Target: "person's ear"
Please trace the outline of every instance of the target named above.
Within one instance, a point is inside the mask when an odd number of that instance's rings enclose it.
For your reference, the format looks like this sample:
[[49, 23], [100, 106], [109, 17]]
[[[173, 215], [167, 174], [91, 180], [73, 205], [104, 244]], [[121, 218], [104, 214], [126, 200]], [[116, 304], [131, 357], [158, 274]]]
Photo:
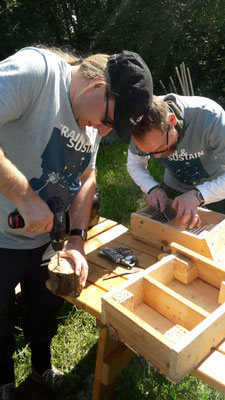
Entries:
[[105, 77], [102, 75], [99, 75], [95, 76], [95, 77], [91, 79], [91, 87], [92, 85], [94, 89], [97, 88], [101, 87], [102, 86], [106, 86], [106, 82], [107, 84]]
[[170, 124], [174, 127], [177, 123], [177, 119], [175, 114], [174, 113], [170, 113], [172, 114], [169, 114], [169, 120]]

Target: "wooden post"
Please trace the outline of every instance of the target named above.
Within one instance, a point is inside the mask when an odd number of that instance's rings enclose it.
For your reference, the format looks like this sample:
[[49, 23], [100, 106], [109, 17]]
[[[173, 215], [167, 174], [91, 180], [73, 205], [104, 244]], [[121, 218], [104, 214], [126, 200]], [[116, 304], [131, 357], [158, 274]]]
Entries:
[[122, 370], [129, 362], [133, 358], [135, 354], [122, 343], [112, 338], [109, 334], [106, 328], [102, 325], [100, 325], [100, 329], [96, 362], [94, 382], [92, 396], [92, 400], [103, 400], [107, 395], [107, 399], [111, 398], [115, 398], [113, 394], [115, 387], [117, 378]]

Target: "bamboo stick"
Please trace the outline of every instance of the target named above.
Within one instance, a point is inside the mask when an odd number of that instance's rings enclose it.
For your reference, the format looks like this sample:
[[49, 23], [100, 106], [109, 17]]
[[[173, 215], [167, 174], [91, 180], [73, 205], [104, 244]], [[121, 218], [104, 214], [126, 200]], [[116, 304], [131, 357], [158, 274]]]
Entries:
[[190, 86], [191, 95], [194, 96], [194, 92], [193, 88], [192, 81], [189, 68], [187, 68], [187, 72]]
[[177, 67], [175, 67], [175, 70], [180, 84], [183, 94], [186, 94], [184, 93], [185, 91], [183, 85], [183, 83], [181, 79], [181, 77], [179, 71]]
[[173, 80], [171, 76], [169, 78], [171, 82], [172, 87], [175, 93], [177, 94], [177, 90]]
[[167, 94], [167, 91], [162, 81], [160, 79], [159, 82], [161, 85], [166, 94]]

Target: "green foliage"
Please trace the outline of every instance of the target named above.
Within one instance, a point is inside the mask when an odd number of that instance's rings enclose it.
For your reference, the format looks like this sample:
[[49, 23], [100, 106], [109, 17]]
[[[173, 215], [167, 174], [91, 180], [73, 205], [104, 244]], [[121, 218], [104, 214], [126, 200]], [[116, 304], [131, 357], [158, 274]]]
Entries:
[[[225, 90], [225, 51], [225, 34], [223, 10], [225, 9], [225, 0], [207, 0], [203, 2], [199, 0], [188, 0], [184, 2], [172, 2], [168, 0], [153, 0], [149, 3], [143, 0], [136, 1], [125, 1], [119, 11], [112, 16], [102, 32], [98, 32], [92, 44], [97, 51], [100, 47], [109, 52], [117, 52], [125, 48], [135, 51], [141, 54], [152, 71], [156, 94], [161, 94], [162, 90], [159, 84], [159, 79], [164, 82], [168, 92], [170, 91], [169, 83], [169, 76], [173, 76], [176, 81], [175, 66], [179, 66], [183, 61], [190, 68], [195, 94], [211, 97], [223, 105]], [[111, 38], [109, 43], [107, 37]]]
[[162, 90], [158, 80], [163, 80], [168, 92], [172, 90], [169, 85], [169, 76], [172, 76], [178, 88], [178, 92], [182, 94], [175, 72], [175, 66], [179, 66], [183, 62], [190, 68], [195, 94], [211, 97], [223, 106], [225, 105], [225, 33], [224, 18], [225, 0], [188, 0], [184, 1], [154, 0], [150, 2], [143, 0], [51, 0], [47, 1], [41, 0], [0, 0], [0, 35], [1, 39], [0, 58], [4, 58], [18, 49], [27, 45], [40, 43], [45, 45], [68, 46], [74, 49], [79, 53], [84, 55], [90, 52], [105, 52], [111, 54], [126, 49], [138, 52], [144, 58], [152, 72], [156, 94], [162, 94]]

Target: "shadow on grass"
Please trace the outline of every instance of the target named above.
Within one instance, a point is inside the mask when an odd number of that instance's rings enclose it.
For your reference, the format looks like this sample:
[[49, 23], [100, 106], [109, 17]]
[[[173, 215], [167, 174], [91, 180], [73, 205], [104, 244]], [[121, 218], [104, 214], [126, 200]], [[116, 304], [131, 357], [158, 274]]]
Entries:
[[31, 400], [76, 400], [80, 399], [85, 400], [91, 399], [93, 379], [94, 375], [96, 355], [97, 349], [97, 344], [91, 347], [86, 355], [69, 373], [65, 374], [66, 382], [65, 388], [62, 392], [57, 394], [53, 394], [47, 389], [41, 385], [33, 381], [30, 374], [17, 388], [16, 391], [16, 400], [25, 400], [23, 399]]

